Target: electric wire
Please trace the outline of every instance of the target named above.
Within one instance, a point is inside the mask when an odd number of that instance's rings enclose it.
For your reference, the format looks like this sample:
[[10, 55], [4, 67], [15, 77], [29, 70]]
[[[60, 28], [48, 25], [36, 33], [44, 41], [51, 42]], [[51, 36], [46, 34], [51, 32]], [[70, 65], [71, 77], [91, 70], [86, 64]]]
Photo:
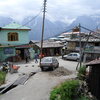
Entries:
[[33, 17], [27, 22], [21, 26], [16, 29], [18, 29], [22, 27], [27, 25], [34, 20], [42, 13], [42, 9], [40, 9], [39, 13], [35, 16]]

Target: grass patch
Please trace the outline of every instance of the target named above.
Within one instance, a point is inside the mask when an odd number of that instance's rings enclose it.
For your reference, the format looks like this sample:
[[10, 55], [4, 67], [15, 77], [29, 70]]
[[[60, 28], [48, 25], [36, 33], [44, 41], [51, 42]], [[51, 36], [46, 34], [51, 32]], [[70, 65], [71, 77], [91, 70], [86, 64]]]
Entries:
[[4, 84], [5, 82], [6, 73], [1, 71], [0, 72], [0, 85]]
[[78, 73], [77, 75], [80, 80], [84, 80], [86, 75], [86, 66], [83, 66], [79, 68]]
[[82, 96], [78, 99], [76, 100], [91, 100], [89, 98], [85, 96]]
[[79, 85], [79, 81], [77, 80], [68, 80], [70, 81], [66, 81], [60, 85], [54, 88], [51, 92], [50, 96], [50, 100], [72, 100], [73, 96], [77, 95], [76, 89], [77, 89]]

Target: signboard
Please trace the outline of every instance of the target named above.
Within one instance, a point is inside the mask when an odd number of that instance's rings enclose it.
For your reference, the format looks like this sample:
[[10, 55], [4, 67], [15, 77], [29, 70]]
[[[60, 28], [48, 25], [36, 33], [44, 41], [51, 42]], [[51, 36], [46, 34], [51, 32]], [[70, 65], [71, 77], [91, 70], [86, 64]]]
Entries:
[[12, 48], [4, 48], [4, 54], [13, 54], [14, 53], [14, 49]]

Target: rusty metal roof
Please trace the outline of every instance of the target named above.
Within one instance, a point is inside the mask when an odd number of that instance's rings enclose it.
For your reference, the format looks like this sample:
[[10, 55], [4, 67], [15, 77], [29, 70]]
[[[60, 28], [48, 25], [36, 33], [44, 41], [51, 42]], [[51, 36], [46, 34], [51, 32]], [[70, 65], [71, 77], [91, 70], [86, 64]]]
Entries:
[[100, 65], [100, 59], [96, 59], [96, 60], [91, 61], [85, 64], [86, 66], [99, 65]]

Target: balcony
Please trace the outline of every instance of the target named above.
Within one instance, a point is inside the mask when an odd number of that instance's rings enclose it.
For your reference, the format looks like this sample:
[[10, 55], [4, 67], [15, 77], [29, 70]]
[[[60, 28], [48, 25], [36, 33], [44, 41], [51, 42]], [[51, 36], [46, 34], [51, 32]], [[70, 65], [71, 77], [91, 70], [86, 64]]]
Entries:
[[[100, 55], [100, 46], [96, 46], [91, 48], [86, 48], [84, 51], [84, 52], [89, 53], [99, 53]], [[80, 49], [81, 48], [77, 47], [76, 46], [75, 51], [80, 51]]]

